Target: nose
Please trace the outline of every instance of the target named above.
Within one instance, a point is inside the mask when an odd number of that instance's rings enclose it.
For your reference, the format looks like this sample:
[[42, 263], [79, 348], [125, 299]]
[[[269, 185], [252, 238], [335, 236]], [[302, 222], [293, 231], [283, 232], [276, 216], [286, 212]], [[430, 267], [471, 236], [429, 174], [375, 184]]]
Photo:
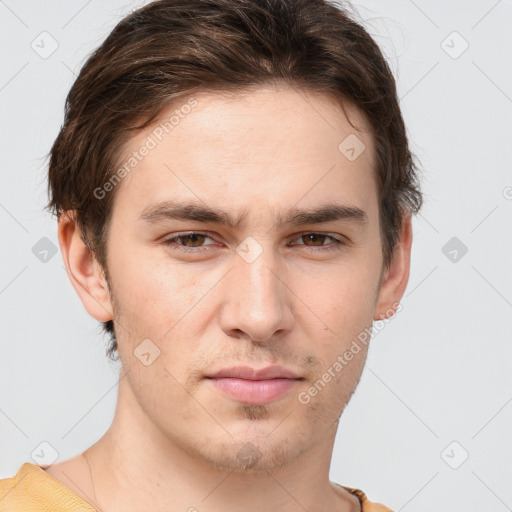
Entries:
[[220, 316], [220, 325], [224, 332], [231, 337], [240, 338], [245, 337], [252, 341], [263, 343], [269, 341], [291, 329], [293, 322], [293, 315], [290, 307], [293, 294], [287, 282], [286, 271], [277, 265], [276, 259], [271, 249], [265, 249], [253, 262], [237, 255], [234, 259], [234, 267], [223, 284], [224, 288], [223, 301]]

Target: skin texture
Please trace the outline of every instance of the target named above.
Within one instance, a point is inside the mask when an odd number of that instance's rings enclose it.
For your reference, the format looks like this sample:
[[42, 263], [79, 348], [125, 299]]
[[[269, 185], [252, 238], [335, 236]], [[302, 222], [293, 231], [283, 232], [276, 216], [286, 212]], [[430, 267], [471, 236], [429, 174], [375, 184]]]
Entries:
[[[296, 511], [360, 511], [357, 498], [329, 483], [329, 471], [338, 419], [357, 386], [367, 354], [366, 344], [306, 405], [297, 398], [300, 392], [310, 389], [373, 321], [392, 315], [405, 290], [409, 276], [412, 235], [410, 216], [406, 218], [391, 267], [383, 274], [372, 134], [353, 130], [341, 108], [326, 96], [271, 84], [234, 97], [208, 91], [194, 94], [197, 104], [118, 185], [108, 242], [108, 283], [95, 259], [87, 250], [70, 216], [59, 219], [59, 240], [67, 272], [88, 313], [101, 322], [115, 318], [122, 367], [114, 422], [102, 438], [85, 452], [91, 466], [93, 479], [78, 480], [78, 494], [105, 511], [165, 510], [232, 511], [243, 509], [249, 512], [265, 510]], [[273, 402], [258, 406], [240, 403], [217, 392], [204, 375], [238, 363], [260, 368], [272, 364], [284, 365], [303, 378], [291, 391]], [[237, 229], [206, 222], [169, 220], [152, 224], [137, 219], [148, 203], [187, 199], [236, 214], [247, 211], [244, 221]], [[314, 208], [332, 201], [342, 201], [366, 211], [367, 227], [341, 220], [301, 226], [276, 226], [276, 215], [291, 208]], [[337, 147], [352, 132], [365, 144], [366, 149], [355, 161], [349, 161]], [[148, 367], [136, 357], [138, 345], [148, 338], [161, 352]], [[250, 264], [235, 251], [250, 236], [263, 252]], [[162, 243], [166, 237], [194, 230], [208, 236], [181, 240], [182, 251]], [[48, 468], [48, 472], [68, 485], [61, 473], [72, 461], [83, 469], [85, 461], [83, 455]], [[142, 146], [153, 127], [138, 134], [123, 148], [125, 157]], [[356, 127], [369, 129], [356, 110], [345, 107]], [[336, 249], [330, 236], [347, 241]], [[308, 241], [307, 233], [330, 235]], [[252, 450], [252, 463], [240, 456]], [[207, 248], [195, 254], [194, 247]]]

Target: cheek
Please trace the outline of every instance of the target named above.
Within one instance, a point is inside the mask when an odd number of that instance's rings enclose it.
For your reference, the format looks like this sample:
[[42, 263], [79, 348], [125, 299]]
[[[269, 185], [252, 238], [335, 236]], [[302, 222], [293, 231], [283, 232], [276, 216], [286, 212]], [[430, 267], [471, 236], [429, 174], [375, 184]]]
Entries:
[[322, 275], [316, 275], [314, 279], [301, 280], [297, 282], [296, 294], [318, 317], [320, 321], [326, 322], [324, 328], [338, 333], [341, 327], [345, 329], [351, 326], [364, 325], [373, 317], [373, 304], [376, 297], [377, 277], [370, 273], [370, 267], [361, 265], [357, 267], [353, 266], [331, 266], [329, 270]]
[[[315, 341], [314, 349], [322, 364], [317, 379], [324, 381], [329, 379], [328, 390], [322, 393], [321, 402], [328, 397], [339, 406], [347, 400], [355, 382], [359, 379], [366, 356], [373, 318], [373, 305], [377, 287], [376, 278], [368, 273], [368, 267], [361, 267], [358, 273], [354, 268], [352, 272], [331, 272], [331, 278], [327, 280], [316, 280], [314, 291], [304, 289], [304, 295], [297, 294], [304, 302], [304, 311], [295, 313], [311, 319], [308, 338]], [[329, 375], [323, 374], [330, 371]]]
[[197, 289], [196, 276], [189, 276], [180, 265], [167, 262], [157, 261], [153, 258], [151, 252], [155, 252], [159, 249], [152, 248], [148, 251], [141, 251], [139, 255], [132, 253], [129, 258], [125, 258], [116, 265], [115, 280], [117, 285], [115, 290], [122, 309], [141, 319], [143, 324], [156, 322], [157, 324], [168, 323], [181, 317], [197, 300], [197, 295], [201, 290]]
[[159, 356], [153, 364], [160, 363], [182, 381], [186, 378], [186, 362], [191, 359], [191, 354], [196, 354], [201, 340], [201, 333], [212, 305], [205, 296], [213, 285], [209, 280], [201, 279], [199, 273], [185, 272], [183, 265], [151, 261], [149, 257], [131, 255], [119, 263], [113, 276], [115, 297], [118, 304], [116, 315], [119, 322], [124, 328], [120, 330], [120, 351], [124, 349], [128, 358], [144, 338], [150, 340], [160, 349]]

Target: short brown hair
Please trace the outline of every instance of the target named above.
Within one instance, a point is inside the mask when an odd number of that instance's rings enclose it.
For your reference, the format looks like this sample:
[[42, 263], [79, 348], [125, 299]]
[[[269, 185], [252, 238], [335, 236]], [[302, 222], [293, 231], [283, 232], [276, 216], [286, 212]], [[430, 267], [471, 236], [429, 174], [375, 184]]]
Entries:
[[[423, 201], [419, 186], [418, 169], [408, 145], [408, 140], [399, 105], [394, 77], [379, 47], [361, 24], [352, 19], [347, 8], [331, 0], [156, 0], [133, 12], [120, 21], [102, 44], [88, 57], [66, 99], [64, 123], [50, 151], [48, 182], [49, 201], [46, 208], [59, 217], [62, 212], [74, 211], [82, 237], [108, 276], [107, 268], [106, 245], [115, 189], [100, 198], [93, 192], [110, 180], [119, 164], [119, 148], [137, 131], [149, 126], [174, 99], [197, 90], [240, 91], [247, 87], [278, 81], [303, 89], [330, 95], [343, 107], [343, 100], [355, 105], [369, 122], [375, 142], [380, 223], [384, 268], [389, 267], [405, 214], [419, 212]], [[118, 350], [113, 321], [103, 322], [103, 330], [112, 337], [107, 351], [110, 358]]]

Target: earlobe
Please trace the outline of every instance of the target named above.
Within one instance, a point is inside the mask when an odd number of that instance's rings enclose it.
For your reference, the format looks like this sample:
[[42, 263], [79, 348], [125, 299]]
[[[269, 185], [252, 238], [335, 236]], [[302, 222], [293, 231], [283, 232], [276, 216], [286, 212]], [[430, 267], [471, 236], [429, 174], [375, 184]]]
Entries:
[[403, 221], [401, 230], [399, 236], [399, 240], [393, 254], [392, 262], [384, 274], [376, 302], [374, 316], [374, 321], [386, 319], [394, 315], [398, 307], [409, 280], [410, 265], [410, 257], [412, 241], [412, 224], [411, 215], [408, 215]]
[[74, 212], [64, 212], [59, 216], [58, 227], [58, 237], [64, 264], [72, 285], [78, 294], [85, 308], [92, 317], [101, 322], [105, 322], [113, 319], [113, 315], [109, 289], [103, 272], [93, 253], [89, 249], [82, 239], [75, 217]]

